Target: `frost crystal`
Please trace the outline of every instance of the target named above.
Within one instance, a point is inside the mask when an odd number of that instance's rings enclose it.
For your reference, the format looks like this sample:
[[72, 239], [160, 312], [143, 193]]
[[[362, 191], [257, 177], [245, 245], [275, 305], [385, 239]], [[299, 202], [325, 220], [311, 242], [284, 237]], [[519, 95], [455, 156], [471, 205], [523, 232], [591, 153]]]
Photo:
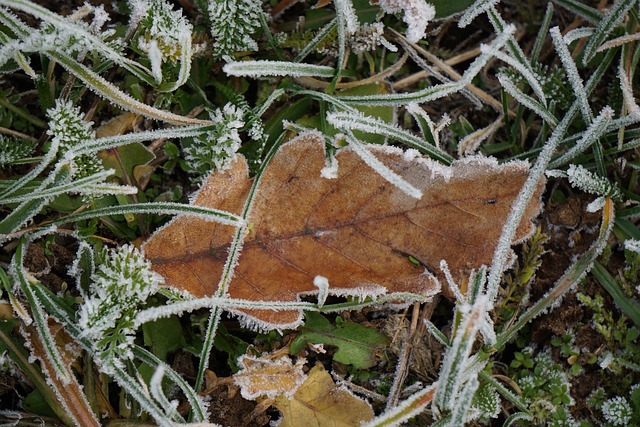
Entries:
[[601, 196], [606, 195], [616, 198], [619, 197], [619, 191], [616, 186], [603, 177], [600, 177], [590, 172], [582, 166], [571, 164], [567, 171], [567, 176], [571, 185], [580, 189], [588, 193]]
[[158, 290], [158, 285], [162, 282], [162, 278], [151, 270], [151, 265], [134, 246], [125, 245], [118, 250], [103, 250], [100, 255], [104, 259], [92, 275], [88, 296], [80, 307], [78, 324], [83, 330], [83, 334], [94, 342], [95, 350], [105, 356], [111, 353], [117, 353], [129, 357], [128, 348], [132, 344], [134, 336], [133, 324], [135, 316], [141, 304], [145, 302], [147, 298]]
[[260, 26], [259, 14], [262, 12], [262, 5], [260, 0], [209, 0], [209, 7], [208, 11], [210, 15], [211, 27], [211, 33], [213, 37], [213, 51], [214, 55], [217, 59], [227, 56], [231, 56], [237, 52], [242, 51], [256, 51], [258, 48], [256, 41], [251, 37]]
[[242, 142], [239, 132], [245, 125], [244, 116], [246, 111], [228, 102], [222, 109], [217, 109], [210, 113], [211, 120], [216, 123], [215, 129], [195, 139], [193, 144], [184, 148], [186, 162], [191, 172], [201, 174], [199, 179], [203, 179], [211, 170], [224, 170], [228, 165], [230, 160], [234, 158], [236, 152], [240, 147]]
[[105, 170], [102, 164], [95, 153], [74, 156], [73, 151], [74, 147], [82, 142], [95, 139], [95, 134], [91, 127], [93, 123], [84, 121], [81, 115], [79, 107], [74, 107], [70, 101], [65, 102], [58, 99], [55, 106], [47, 111], [47, 115], [50, 117], [48, 134], [53, 137], [53, 140], [59, 144], [60, 150], [60, 154], [64, 155], [72, 161], [73, 165], [73, 176], [77, 178], [85, 177]]
[[0, 135], [0, 167], [7, 165], [17, 160], [27, 157], [32, 153], [36, 146], [37, 141], [22, 140], [17, 138]]
[[616, 397], [609, 399], [602, 404], [602, 412], [605, 419], [614, 426], [627, 426], [633, 413], [630, 405], [626, 398], [617, 395]]
[[422, 39], [425, 35], [426, 28], [428, 24], [435, 16], [435, 7], [424, 0], [380, 0], [379, 5], [387, 14], [395, 14], [404, 11], [403, 21], [407, 24], [407, 29], [406, 36], [409, 41], [415, 43]]
[[630, 251], [635, 252], [640, 254], [640, 240], [632, 239], [629, 239], [625, 240], [624, 245], [625, 249]]
[[141, 26], [144, 30], [143, 34], [138, 41], [138, 47], [148, 54], [151, 60], [159, 52], [163, 60], [168, 60], [175, 64], [181, 58], [182, 52], [182, 47], [185, 42], [191, 43], [192, 26], [182, 14], [181, 10], [174, 10], [170, 4], [163, 0], [152, 0], [148, 3], [147, 16], [141, 21]]
[[349, 43], [355, 54], [358, 54], [366, 51], [370, 51], [376, 48], [383, 43], [384, 37], [384, 26], [382, 22], [378, 22], [370, 24], [365, 24], [359, 27], [357, 31], [349, 39]]

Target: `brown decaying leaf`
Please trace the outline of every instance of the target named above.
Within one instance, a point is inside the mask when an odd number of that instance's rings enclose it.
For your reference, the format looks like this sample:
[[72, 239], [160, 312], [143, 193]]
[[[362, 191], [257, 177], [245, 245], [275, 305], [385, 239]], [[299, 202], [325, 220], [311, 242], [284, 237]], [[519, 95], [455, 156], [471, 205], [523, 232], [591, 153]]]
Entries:
[[[248, 219], [250, 227], [228, 291], [230, 297], [258, 301], [295, 301], [303, 294], [312, 294], [318, 291], [313, 282], [318, 275], [328, 278], [331, 294], [362, 296], [385, 292], [410, 292], [429, 297], [441, 291], [434, 274], [439, 275], [440, 260], [446, 259], [455, 280], [461, 280], [472, 269], [490, 263], [505, 220], [513, 202], [528, 174], [528, 164], [516, 161], [499, 166], [493, 158], [473, 157], [456, 161], [449, 167], [390, 146], [368, 145], [370, 153], [425, 194], [418, 200], [405, 194], [373, 170], [350, 148], [339, 149], [335, 157], [339, 165], [337, 179], [325, 179], [319, 174], [325, 163], [322, 137], [316, 133], [309, 133], [296, 138], [279, 149], [264, 172]], [[235, 228], [188, 216], [178, 216], [149, 239], [143, 247], [155, 270], [165, 278], [166, 284], [200, 296], [212, 295], [216, 292]], [[217, 208], [240, 214], [251, 186], [245, 159], [240, 155], [225, 172], [211, 174], [193, 201], [195, 205]], [[296, 310], [278, 311], [250, 309], [238, 313], [251, 324], [263, 328], [285, 328], [299, 325], [302, 314]], [[539, 197], [543, 187], [542, 182], [516, 234], [516, 242], [526, 237], [534, 230], [530, 220], [540, 209]], [[409, 254], [424, 265], [418, 266], [409, 261]]]
[[282, 419], [278, 426], [283, 427], [296, 427], [300, 426], [313, 427], [336, 427], [359, 426], [363, 422], [371, 420], [374, 414], [370, 405], [352, 394], [347, 390], [336, 385], [330, 375], [325, 371], [322, 364], [318, 364], [308, 372], [308, 377], [291, 399], [283, 395], [275, 399], [274, 404], [282, 414]]

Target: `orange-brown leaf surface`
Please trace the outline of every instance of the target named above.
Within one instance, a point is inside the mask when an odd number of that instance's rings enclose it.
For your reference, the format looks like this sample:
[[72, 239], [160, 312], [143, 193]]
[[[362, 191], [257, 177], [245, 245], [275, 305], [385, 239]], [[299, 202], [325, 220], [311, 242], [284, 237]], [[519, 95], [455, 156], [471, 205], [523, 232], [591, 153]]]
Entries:
[[[372, 169], [350, 148], [339, 149], [335, 157], [339, 165], [337, 179], [327, 179], [320, 175], [325, 163], [322, 136], [311, 132], [283, 145], [274, 156], [264, 172], [248, 218], [249, 230], [228, 291], [229, 297], [257, 301], [296, 301], [300, 295], [318, 292], [313, 280], [318, 275], [328, 278], [330, 294], [358, 296], [386, 292], [410, 292], [430, 297], [441, 291], [438, 282], [427, 270], [438, 276], [440, 260], [446, 259], [455, 279], [460, 281], [471, 269], [490, 263], [505, 220], [513, 202], [528, 174], [528, 165], [518, 162], [499, 165], [495, 160], [477, 157], [457, 161], [448, 167], [389, 146], [369, 145], [368, 150], [387, 166], [424, 193], [420, 200], [405, 194]], [[149, 239], [144, 246], [145, 253], [167, 284], [199, 296], [213, 295], [217, 289], [235, 228], [189, 216], [178, 216]], [[212, 173], [194, 199], [193, 204], [241, 213], [252, 184], [245, 159], [238, 156], [226, 171]], [[297, 310], [276, 311], [252, 309], [237, 313], [260, 326], [282, 328], [294, 326], [302, 319]], [[531, 218], [540, 210], [538, 194], [528, 208], [515, 238], [520, 241], [532, 232]], [[422, 265], [411, 263], [409, 256], [419, 260]]]

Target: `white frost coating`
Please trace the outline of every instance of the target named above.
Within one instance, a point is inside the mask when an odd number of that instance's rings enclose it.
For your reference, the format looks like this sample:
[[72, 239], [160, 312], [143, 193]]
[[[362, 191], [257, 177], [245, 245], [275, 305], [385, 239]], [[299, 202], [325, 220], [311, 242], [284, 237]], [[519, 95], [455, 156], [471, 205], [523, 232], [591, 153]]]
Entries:
[[615, 198], [619, 195], [619, 190], [608, 180], [604, 177], [601, 177], [589, 171], [581, 165], [570, 164], [567, 173], [569, 183], [574, 187], [578, 188], [588, 193], [600, 196], [610, 195]]
[[640, 240], [634, 239], [628, 239], [624, 241], [624, 248], [627, 250], [640, 254]]
[[327, 278], [319, 275], [316, 275], [313, 281], [314, 285], [318, 288], [318, 307], [322, 307], [325, 303], [328, 296], [329, 290], [329, 282]]
[[[425, 121], [430, 133], [434, 140], [436, 146], [440, 147], [439, 129], [438, 131], [435, 125], [428, 114], [416, 103], [412, 102], [406, 106], [406, 110], [419, 122], [419, 118]], [[426, 137], [426, 136], [423, 130], [423, 136]]]
[[452, 292], [456, 299], [458, 303], [462, 304], [466, 302], [466, 298], [462, 294], [458, 286], [455, 282], [452, 276], [446, 260], [442, 259], [440, 262], [440, 270], [444, 273], [447, 284], [449, 288]]
[[557, 167], [569, 161], [579, 154], [584, 151], [599, 139], [608, 129], [613, 119], [614, 111], [611, 107], [605, 106], [597, 117], [592, 121], [587, 129], [582, 136], [574, 145], [551, 164], [551, 167]]
[[353, 35], [358, 31], [359, 27], [359, 22], [357, 17], [351, 0], [334, 0], [334, 4], [336, 9], [337, 14], [341, 17], [344, 23], [348, 34]]
[[568, 31], [563, 37], [565, 44], [569, 45], [570, 44], [578, 39], [590, 37], [593, 33], [595, 29], [592, 27], [581, 27]]
[[506, 74], [498, 74], [498, 79], [502, 87], [521, 104], [525, 106], [533, 111], [554, 127], [557, 123], [557, 119], [547, 111], [543, 104], [539, 103], [532, 98], [522, 92]]
[[328, 165], [327, 165], [321, 169], [321, 177], [327, 179], [336, 179], [338, 176], [338, 166], [337, 162], [332, 163], [334, 164]]
[[525, 79], [536, 95], [542, 104], [546, 104], [546, 97], [543, 89], [536, 75], [532, 71], [530, 64], [524, 64], [512, 57], [490, 45], [481, 45], [480, 49], [481, 52], [489, 54], [511, 66]]
[[149, 382], [149, 389], [154, 399], [160, 403], [167, 414], [167, 415], [173, 419], [177, 416], [177, 417], [181, 418], [177, 411], [178, 404], [178, 400], [169, 401], [165, 395], [162, 385], [166, 370], [165, 364], [160, 363], [156, 368]]
[[434, 6], [424, 0], [380, 0], [378, 4], [387, 14], [394, 14], [404, 11], [403, 21], [407, 24], [407, 29], [406, 36], [409, 41], [415, 43], [422, 39], [425, 35], [425, 31], [429, 21], [435, 18], [435, 10]]
[[[255, 400], [260, 397], [266, 397], [270, 399], [283, 395], [291, 399], [308, 376], [303, 371], [303, 366], [306, 361], [303, 357], [294, 365], [288, 356], [283, 356], [275, 360], [267, 356], [261, 357], [246, 354], [238, 357], [237, 362], [243, 368], [233, 376], [233, 381], [240, 388], [241, 394], [246, 400]], [[283, 377], [280, 381], [285, 384], [278, 384], [279, 377]], [[294, 385], [289, 384], [292, 377], [294, 380]]]
[[458, 25], [461, 28], [463, 28], [470, 24], [474, 19], [482, 13], [486, 12], [490, 8], [498, 4], [500, 0], [477, 0], [468, 8], [466, 10], [459, 20]]
[[387, 294], [388, 291], [386, 287], [371, 283], [373, 284], [361, 285], [356, 287], [350, 288], [332, 288], [329, 293], [332, 295], [345, 297], [347, 296], [354, 297], [358, 297], [358, 301], [362, 302], [363, 301], [368, 298], [370, 298], [375, 301], [380, 297]]
[[565, 42], [559, 28], [556, 26], [549, 30], [553, 43], [567, 74], [567, 77], [574, 91], [581, 112], [585, 121], [590, 123], [593, 119], [593, 114], [589, 105], [588, 98], [582, 79], [579, 74], [577, 67]]
[[586, 208], [586, 212], [593, 213], [597, 212], [603, 208], [605, 204], [605, 198], [603, 197], [598, 197], [593, 201], [588, 204]]
[[162, 54], [159, 49], [157, 40], [151, 40], [148, 45], [148, 57], [150, 61], [152, 74], [157, 84], [160, 84], [162, 81]]
[[385, 165], [373, 155], [351, 134], [347, 139], [349, 144], [365, 163], [373, 169], [383, 178], [408, 195], [417, 199], [421, 198], [423, 194], [421, 190], [412, 185], [399, 175]]
[[421, 153], [418, 150], [414, 149], [409, 149], [403, 152], [403, 160], [406, 162], [410, 162], [416, 159], [421, 157]]
[[600, 359], [599, 364], [599, 366], [603, 369], [605, 369], [609, 367], [614, 358], [612, 353], [608, 352], [604, 354], [604, 356]]
[[[465, 304], [456, 304], [456, 308], [463, 316], [452, 344], [445, 353], [438, 381], [442, 385], [436, 391], [434, 398], [434, 404], [441, 410], [452, 410], [456, 405], [455, 400], [463, 384], [471, 377], [475, 375], [473, 369], [465, 371], [465, 367], [475, 366], [469, 363], [469, 358], [476, 335], [482, 321], [481, 317], [488, 307], [489, 301], [486, 295], [480, 295], [472, 306]], [[482, 364], [478, 363], [481, 368]]]
[[334, 68], [326, 66], [280, 61], [273, 61], [265, 60], [263, 61], [251, 61], [229, 62], [223, 67], [223, 71], [228, 75], [237, 76], [260, 77], [265, 76], [284, 76], [301, 77], [305, 76], [316, 77], [332, 77], [335, 72]]
[[325, 144], [325, 165], [321, 171], [321, 177], [328, 179], [336, 179], [338, 176], [338, 163], [336, 159], [335, 160], [335, 155], [333, 151], [328, 150]]
[[299, 310], [297, 319], [291, 322], [274, 324], [260, 320], [254, 317], [248, 315], [244, 312], [232, 309], [226, 309], [227, 312], [237, 317], [239, 323], [242, 328], [261, 333], [267, 333], [271, 331], [276, 331], [281, 334], [282, 334], [284, 330], [291, 329], [295, 329], [304, 324], [302, 312], [303, 311]]
[[636, 117], [640, 117], [640, 108], [636, 102], [633, 93], [633, 89], [629, 77], [625, 71], [623, 61], [620, 61], [619, 68], [619, 75], [621, 88], [623, 96], [624, 104], [628, 112], [632, 115]]
[[[424, 411], [427, 406], [431, 404], [430, 399], [424, 399], [425, 396], [431, 393], [438, 387], [438, 383], [436, 382], [429, 386], [401, 401], [400, 404], [369, 421], [360, 425], [363, 427], [376, 427], [382, 425], [400, 425], [404, 422], [412, 418], [418, 414]], [[423, 400], [425, 402], [421, 405], [415, 405], [415, 401]]]

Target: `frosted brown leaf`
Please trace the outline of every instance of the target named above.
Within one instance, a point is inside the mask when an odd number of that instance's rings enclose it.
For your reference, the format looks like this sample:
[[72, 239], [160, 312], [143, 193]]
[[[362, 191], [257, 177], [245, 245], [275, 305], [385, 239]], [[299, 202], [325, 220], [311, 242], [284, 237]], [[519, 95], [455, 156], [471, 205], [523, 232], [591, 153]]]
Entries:
[[[437, 277], [441, 260], [446, 259], [456, 281], [466, 276], [471, 269], [490, 264], [501, 231], [512, 204], [528, 174], [528, 165], [519, 161], [498, 166], [496, 160], [478, 157], [456, 161], [449, 168], [431, 160], [413, 156], [395, 147], [371, 145], [367, 148], [384, 164], [423, 192], [422, 198], [416, 199], [405, 194], [373, 170], [349, 147], [337, 151], [338, 177], [331, 180], [320, 176], [325, 163], [322, 136], [310, 132], [284, 144], [274, 156], [264, 172], [248, 218], [249, 230], [228, 291], [230, 297], [258, 301], [297, 301], [301, 295], [317, 292], [314, 282], [316, 275], [328, 278], [330, 294], [358, 296], [383, 292], [410, 292], [429, 297], [441, 292]], [[235, 228], [189, 216], [178, 216], [154, 234], [144, 245], [145, 254], [169, 285], [199, 296], [213, 295], [217, 289]], [[241, 214], [252, 184], [244, 157], [239, 156], [225, 172], [211, 174], [194, 200], [194, 204]], [[252, 309], [236, 313], [263, 329], [292, 327], [300, 322], [301, 313], [295, 310], [278, 311]], [[540, 186], [516, 234], [516, 240], [522, 240], [534, 230], [530, 219], [539, 211]], [[421, 265], [411, 262], [410, 256], [419, 261]]]

